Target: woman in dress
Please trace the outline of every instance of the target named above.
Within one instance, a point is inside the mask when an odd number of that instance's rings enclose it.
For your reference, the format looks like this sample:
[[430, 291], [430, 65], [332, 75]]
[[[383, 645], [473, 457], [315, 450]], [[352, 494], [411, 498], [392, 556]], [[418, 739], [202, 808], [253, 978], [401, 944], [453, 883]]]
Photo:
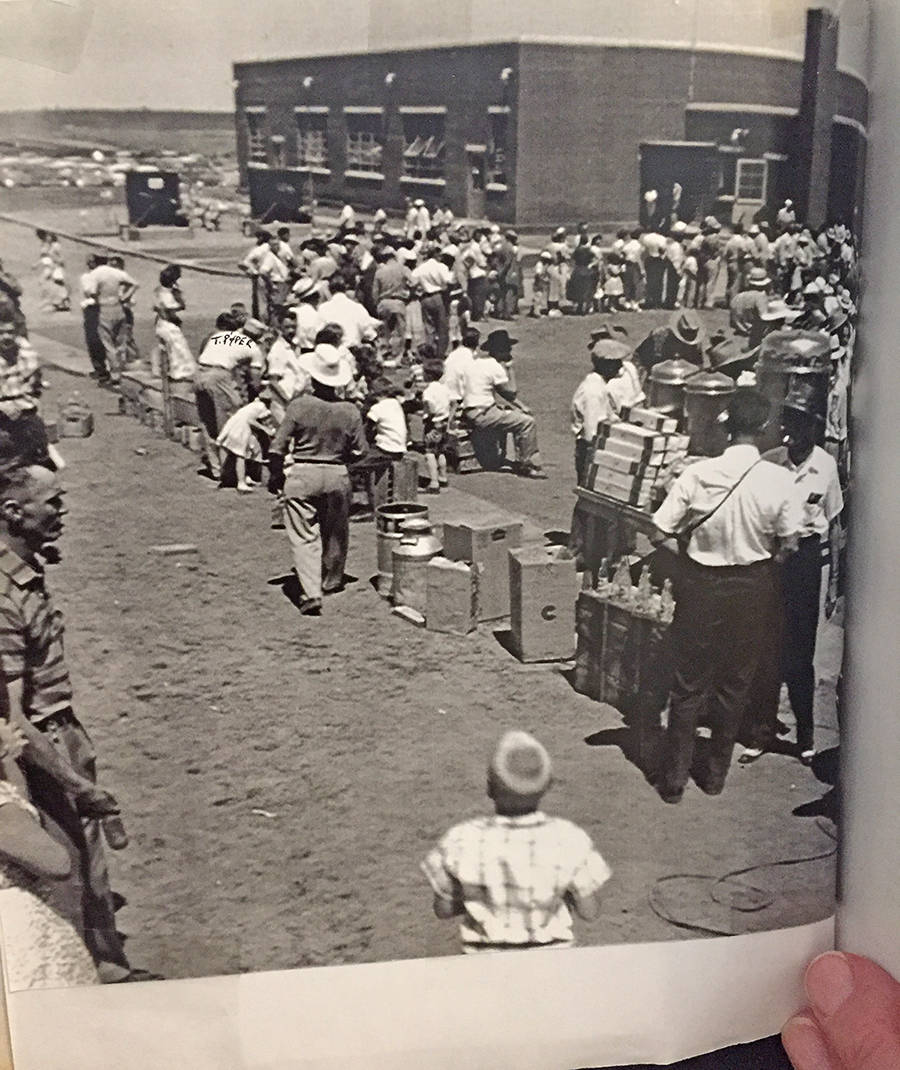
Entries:
[[179, 284], [182, 269], [176, 265], [169, 265], [160, 272], [158, 286], [154, 294], [154, 310], [157, 316], [155, 327], [158, 349], [151, 358], [151, 371], [156, 375], [161, 374], [162, 354], [166, 356], [166, 364], [169, 379], [178, 380], [191, 379], [196, 371], [196, 364], [181, 327], [181, 314], [186, 307]]
[[[72, 924], [53, 909], [49, 904], [55, 882], [68, 877], [72, 862], [67, 851], [42, 828], [39, 815], [8, 779], [0, 779], [0, 923], [3, 935], [3, 964], [9, 991], [38, 988], [56, 988], [99, 983], [90, 953]], [[25, 745], [22, 735], [6, 722], [0, 722], [0, 749], [4, 762], [13, 763]]]
[[569, 281], [569, 298], [574, 305], [576, 315], [584, 315], [589, 312], [592, 304], [595, 287], [594, 267], [595, 257], [586, 234], [582, 234], [572, 254], [572, 271]]

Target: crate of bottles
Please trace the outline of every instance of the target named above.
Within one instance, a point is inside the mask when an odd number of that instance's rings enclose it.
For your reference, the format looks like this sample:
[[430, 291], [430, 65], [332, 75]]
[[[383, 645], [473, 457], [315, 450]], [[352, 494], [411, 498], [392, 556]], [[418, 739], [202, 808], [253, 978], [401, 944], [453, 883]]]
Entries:
[[595, 585], [580, 592], [576, 609], [576, 629], [577, 641], [574, 686], [577, 691], [618, 708], [628, 722], [632, 717], [644, 723], [648, 717], [658, 717], [666, 705], [672, 677], [670, 630], [675, 604], [669, 579], [657, 590], [652, 586], [649, 567], [642, 568], [638, 583], [633, 585], [629, 560], [623, 557], [611, 577], [606, 562], [601, 564]]

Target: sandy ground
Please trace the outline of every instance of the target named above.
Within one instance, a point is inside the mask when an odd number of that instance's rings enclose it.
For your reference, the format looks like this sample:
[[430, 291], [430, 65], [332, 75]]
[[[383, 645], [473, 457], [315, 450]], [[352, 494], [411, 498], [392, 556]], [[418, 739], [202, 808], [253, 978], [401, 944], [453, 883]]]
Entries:
[[[353, 525], [349, 571], [358, 581], [328, 600], [321, 620], [302, 619], [271, 579], [283, 575], [290, 563], [284, 533], [271, 531], [266, 494], [242, 497], [197, 477], [195, 456], [116, 412], [115, 397], [70, 374], [52, 370], [48, 410], [77, 387], [96, 413], [94, 437], [63, 442], [70, 513], [62, 562], [50, 580], [66, 616], [68, 653], [80, 715], [95, 737], [103, 780], [120, 798], [133, 842], [111, 860], [116, 886], [129, 900], [119, 915], [134, 962], [172, 977], [454, 953], [455, 923], [435, 920], [417, 862], [448, 825], [484, 810], [485, 758], [502, 729], [519, 725], [538, 734], [555, 758], [556, 782], [545, 807], [585, 826], [614, 870], [598, 920], [577, 927], [582, 944], [672, 939], [693, 934], [658, 918], [649, 902], [685, 923], [736, 933], [807, 922], [831, 913], [833, 874], [833, 825], [815, 813], [829, 786], [788, 756], [772, 755], [746, 769], [734, 766], [723, 797], [709, 799], [692, 786], [680, 807], [663, 806], [632, 761], [617, 711], [576, 694], [557, 667], [524, 667], [507, 653], [489, 626], [466, 638], [440, 637], [396, 620], [370, 586], [376, 563], [373, 525]], [[517, 364], [521, 393], [537, 414], [550, 481], [540, 484], [491, 473], [458, 477], [432, 508], [437, 519], [497, 506], [527, 517], [530, 537], [567, 529], [574, 498], [567, 403], [586, 366], [589, 320], [518, 321]], [[0, 256], [29, 286], [28, 310], [38, 346], [83, 366], [78, 313], [49, 317], [36, 311], [28, 273], [36, 245], [28, 233], [0, 223]], [[835, 746], [833, 695], [843, 630], [833, 621], [820, 634], [817, 745]], [[188, 335], [196, 340], [218, 308], [246, 292], [245, 282], [187, 277]], [[148, 296], [157, 268], [135, 260], [129, 265], [142, 283], [138, 339], [149, 346]], [[195, 543], [197, 553], [160, 557], [148, 548], [163, 543]], [[738, 885], [712, 886], [716, 877], [760, 865]], [[635, 341], [660, 318], [642, 314], [629, 319]]]

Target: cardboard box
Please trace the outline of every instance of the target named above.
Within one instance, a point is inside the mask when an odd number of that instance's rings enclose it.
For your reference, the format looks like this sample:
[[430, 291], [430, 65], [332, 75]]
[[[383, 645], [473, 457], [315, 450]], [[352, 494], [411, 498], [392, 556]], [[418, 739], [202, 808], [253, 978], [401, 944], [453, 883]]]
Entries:
[[575, 610], [579, 589], [575, 558], [559, 547], [526, 547], [509, 551], [511, 647], [522, 662], [569, 660], [575, 653]]
[[678, 431], [678, 420], [651, 409], [640, 407], [622, 409], [622, 417], [626, 422], [646, 428], [653, 431], [665, 434], [672, 434]]
[[455, 562], [438, 555], [427, 563], [426, 570], [426, 589], [425, 622], [428, 630], [459, 635], [470, 634], [477, 626], [478, 568], [465, 562]]
[[445, 523], [443, 527], [443, 555], [453, 561], [471, 562], [480, 566], [478, 606], [478, 621], [484, 621], [507, 617], [510, 612], [508, 550], [520, 547], [522, 539], [522, 523], [500, 513], [487, 518]]

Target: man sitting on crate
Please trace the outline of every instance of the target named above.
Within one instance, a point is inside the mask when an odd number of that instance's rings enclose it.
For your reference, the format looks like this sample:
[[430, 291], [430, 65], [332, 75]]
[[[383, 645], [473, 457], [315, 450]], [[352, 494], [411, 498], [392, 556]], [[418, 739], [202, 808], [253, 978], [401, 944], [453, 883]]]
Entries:
[[[470, 363], [461, 368], [458, 376], [462, 415], [477, 454], [488, 452], [480, 448], [479, 439], [505, 437], [509, 433], [513, 434], [516, 451], [515, 473], [524, 477], [540, 479], [546, 478], [539, 456], [535, 420], [529, 408], [519, 401], [511, 367], [512, 347], [518, 341], [509, 337], [507, 331], [501, 329], [490, 332]], [[497, 401], [498, 397], [506, 404], [502, 408]]]
[[662, 766], [655, 786], [666, 803], [679, 803], [695, 761], [695, 728], [708, 721], [711, 731], [705, 768], [694, 772], [698, 786], [708, 795], [722, 793], [748, 697], [766, 645], [766, 629], [778, 595], [776, 564], [795, 551], [804, 520], [801, 500], [790, 471], [760, 457], [756, 442], [769, 417], [769, 401], [755, 389], [738, 388], [727, 409], [729, 444], [722, 456], [699, 460], [685, 469], [654, 516], [656, 531], [651, 540], [680, 554], [672, 632], [674, 676]]

